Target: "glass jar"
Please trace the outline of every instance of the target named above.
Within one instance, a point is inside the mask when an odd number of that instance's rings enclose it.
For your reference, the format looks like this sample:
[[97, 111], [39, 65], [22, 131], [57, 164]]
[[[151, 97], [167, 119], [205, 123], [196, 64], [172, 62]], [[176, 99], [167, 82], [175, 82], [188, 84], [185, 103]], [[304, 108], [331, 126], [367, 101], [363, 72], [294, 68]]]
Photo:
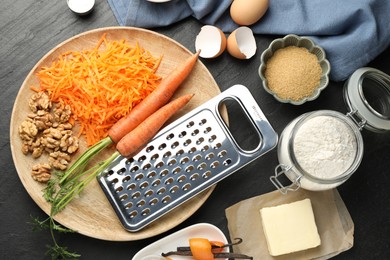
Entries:
[[[321, 110], [307, 113], [300, 116], [288, 124], [280, 136], [278, 147], [278, 156], [279, 164], [275, 169], [275, 174], [270, 177], [271, 182], [284, 194], [290, 191], [295, 191], [302, 188], [315, 191], [331, 189], [343, 184], [358, 168], [363, 157], [364, 144], [361, 132], [363, 128], [376, 132], [390, 131], [390, 76], [378, 70], [371, 68], [360, 68], [351, 75], [344, 85], [344, 99], [350, 111], [345, 115], [331, 110]], [[283, 173], [292, 183], [285, 186], [279, 179]]]

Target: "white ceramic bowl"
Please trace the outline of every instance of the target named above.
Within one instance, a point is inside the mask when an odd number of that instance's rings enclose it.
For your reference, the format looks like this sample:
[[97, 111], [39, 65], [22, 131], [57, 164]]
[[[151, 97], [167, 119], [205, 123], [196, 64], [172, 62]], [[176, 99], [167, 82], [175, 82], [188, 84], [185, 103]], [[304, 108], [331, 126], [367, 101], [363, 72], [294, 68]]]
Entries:
[[[274, 96], [275, 99], [283, 103], [290, 103], [294, 105], [300, 105], [308, 101], [316, 100], [320, 94], [322, 90], [326, 88], [329, 82], [329, 78], [330, 66], [329, 62], [326, 58], [325, 50], [319, 46], [314, 43], [310, 38], [306, 37], [301, 37], [293, 34], [289, 34], [284, 37], [273, 40], [268, 48], [264, 50], [261, 56], [261, 64], [258, 71], [264, 88], [267, 92]], [[267, 62], [273, 55], [277, 50], [284, 48], [289, 46], [304, 47], [317, 57], [322, 70], [319, 86], [315, 90], [311, 96], [307, 97], [297, 101], [289, 99], [283, 99], [276, 95], [268, 86], [267, 78], [265, 76], [266, 66]]]
[[[131, 260], [162, 260], [166, 259], [161, 257], [161, 253], [165, 252], [173, 251], [179, 246], [188, 246], [188, 242], [190, 238], [198, 237], [199, 238], [206, 238], [212, 241], [220, 241], [225, 244], [229, 242], [223, 232], [217, 227], [211, 224], [207, 223], [199, 223], [182, 229], [160, 239], [144, 248], [137, 253]], [[179, 260], [192, 259], [187, 257], [181, 256], [171, 256], [170, 259], [175, 260]], [[229, 248], [225, 248], [224, 251], [229, 253]]]

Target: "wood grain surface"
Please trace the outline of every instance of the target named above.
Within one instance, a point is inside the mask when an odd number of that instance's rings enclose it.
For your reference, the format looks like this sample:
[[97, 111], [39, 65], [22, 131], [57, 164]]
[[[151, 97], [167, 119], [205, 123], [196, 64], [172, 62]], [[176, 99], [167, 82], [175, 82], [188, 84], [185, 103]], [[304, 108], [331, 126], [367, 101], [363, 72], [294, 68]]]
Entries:
[[[11, 119], [11, 147], [14, 163], [21, 181], [32, 198], [48, 215], [50, 211], [50, 205], [42, 196], [42, 189], [46, 186], [32, 179], [31, 174], [32, 166], [39, 162], [47, 162], [47, 157], [43, 156], [37, 160], [20, 152], [22, 144], [18, 132], [18, 127], [29, 113], [28, 100], [33, 93], [29, 86], [40, 85], [35, 74], [44, 66], [49, 66], [61, 54], [67, 51], [75, 51], [93, 49], [105, 32], [107, 40], [111, 41], [125, 39], [133, 46], [137, 43], [156, 57], [164, 55], [157, 73], [163, 77], [193, 54], [190, 51], [174, 40], [155, 32], [143, 29], [127, 27], [108, 27], [85, 32], [75, 36], [61, 43], [45, 55], [34, 67], [24, 81], [20, 89], [15, 102]], [[131, 232], [125, 231], [108, 201], [97, 182], [93, 181], [80, 196], [71, 203], [61, 212], [55, 216], [55, 220], [65, 226], [82, 234], [99, 239], [114, 241], [128, 241], [146, 238], [157, 235], [174, 227], [182, 222], [190, 216], [202, 205], [212, 192], [215, 186], [201, 193], [138, 232]], [[208, 100], [220, 92], [218, 86], [205, 66], [199, 60], [190, 75], [180, 87], [175, 96], [191, 93], [196, 95], [183, 110], [176, 114], [175, 118], [179, 117]], [[73, 159], [86, 149], [86, 145], [82, 138], [79, 152], [73, 156]], [[107, 157], [113, 150], [102, 153], [96, 160], [97, 161]]]

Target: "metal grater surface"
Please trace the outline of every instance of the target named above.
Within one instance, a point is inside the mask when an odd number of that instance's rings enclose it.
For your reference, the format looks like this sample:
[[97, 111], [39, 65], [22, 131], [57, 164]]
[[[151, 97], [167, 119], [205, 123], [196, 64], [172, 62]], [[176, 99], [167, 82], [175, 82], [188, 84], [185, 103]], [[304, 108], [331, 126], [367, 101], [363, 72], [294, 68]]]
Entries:
[[[160, 131], [152, 141], [142, 150], [132, 158], [125, 158], [120, 156], [98, 176], [99, 183], [117, 214], [124, 228], [133, 232], [141, 229], [184, 202], [198, 194], [275, 147], [278, 137], [268, 122], [247, 88], [241, 85], [235, 85], [214, 98], [175, 121]], [[252, 151], [244, 151], [236, 143], [218, 111], [221, 104], [225, 99], [232, 99], [238, 102], [252, 123], [260, 138], [260, 144]]]

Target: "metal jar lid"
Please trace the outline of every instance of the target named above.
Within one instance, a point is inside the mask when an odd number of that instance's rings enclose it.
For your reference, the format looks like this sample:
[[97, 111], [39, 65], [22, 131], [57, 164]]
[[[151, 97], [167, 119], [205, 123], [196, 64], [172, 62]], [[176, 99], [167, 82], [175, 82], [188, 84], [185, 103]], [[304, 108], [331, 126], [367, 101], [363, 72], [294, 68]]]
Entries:
[[363, 67], [355, 71], [346, 82], [344, 86], [344, 97], [350, 111], [347, 115], [354, 120], [360, 129], [365, 128], [374, 132], [381, 132], [390, 130], [390, 76], [379, 70], [367, 67]]

